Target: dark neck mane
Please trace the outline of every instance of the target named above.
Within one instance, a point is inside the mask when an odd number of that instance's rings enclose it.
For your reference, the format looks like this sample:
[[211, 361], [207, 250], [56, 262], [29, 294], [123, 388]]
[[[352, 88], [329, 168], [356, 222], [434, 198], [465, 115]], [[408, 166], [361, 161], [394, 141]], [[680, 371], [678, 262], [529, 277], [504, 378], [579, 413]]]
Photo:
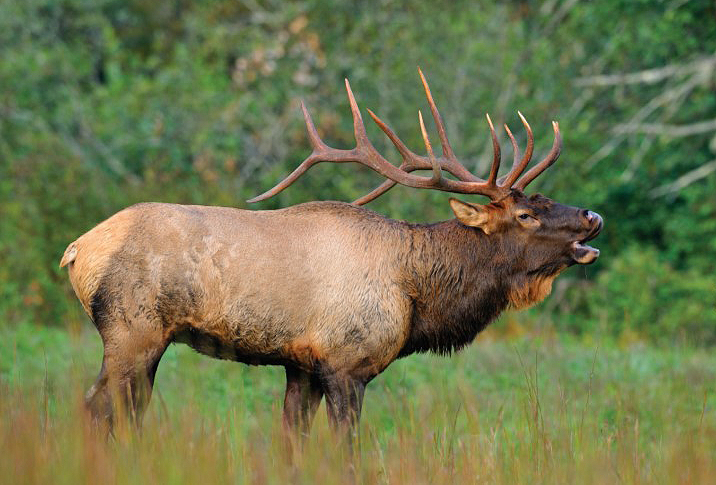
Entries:
[[505, 249], [500, 247], [500, 242], [491, 238], [489, 242], [483, 233], [452, 220], [438, 224], [413, 226], [413, 242], [408, 259], [404, 284], [407, 292], [412, 299], [413, 309], [410, 334], [400, 355], [429, 351], [445, 354], [458, 350], [473, 341], [477, 334], [499, 315], [509, 304], [508, 276], [510, 271]]

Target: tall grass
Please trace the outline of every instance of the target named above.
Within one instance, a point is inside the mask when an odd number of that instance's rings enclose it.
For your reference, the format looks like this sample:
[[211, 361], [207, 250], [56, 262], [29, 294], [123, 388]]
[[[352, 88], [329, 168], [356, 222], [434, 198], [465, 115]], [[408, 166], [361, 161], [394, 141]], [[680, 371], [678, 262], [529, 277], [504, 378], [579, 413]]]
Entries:
[[[491, 340], [489, 333], [464, 352], [450, 358], [420, 355], [398, 361], [367, 388], [361, 430], [360, 454], [355, 465], [355, 480], [364, 483], [712, 483], [716, 474], [716, 356], [704, 350], [656, 349], [641, 345], [619, 348], [615, 343], [596, 346], [552, 336]], [[82, 326], [76, 333], [32, 327], [0, 330], [0, 483], [284, 483], [338, 483], [351, 480], [345, 456], [329, 431], [323, 405], [302, 453], [291, 458], [283, 442], [280, 421], [283, 376], [280, 369], [258, 368], [210, 360], [182, 347], [172, 347], [160, 365], [155, 392], [141, 433], [122, 433], [108, 442], [97, 438], [83, 417], [82, 396], [98, 369], [101, 354], [96, 334]]]

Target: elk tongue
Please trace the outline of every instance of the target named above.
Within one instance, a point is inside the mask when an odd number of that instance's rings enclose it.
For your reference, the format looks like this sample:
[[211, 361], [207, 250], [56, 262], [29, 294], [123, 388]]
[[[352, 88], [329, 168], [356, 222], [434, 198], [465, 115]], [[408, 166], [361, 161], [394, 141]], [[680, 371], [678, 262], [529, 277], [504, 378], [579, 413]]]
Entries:
[[579, 264], [590, 264], [594, 262], [599, 256], [600, 252], [599, 250], [590, 246], [583, 244], [578, 241], [574, 241], [571, 246], [573, 259]]

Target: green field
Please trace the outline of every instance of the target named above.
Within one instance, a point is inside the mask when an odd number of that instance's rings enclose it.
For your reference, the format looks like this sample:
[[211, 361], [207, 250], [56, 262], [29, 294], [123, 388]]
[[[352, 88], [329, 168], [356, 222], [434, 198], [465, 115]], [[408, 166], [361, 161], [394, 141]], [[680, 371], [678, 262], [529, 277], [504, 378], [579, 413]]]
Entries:
[[[470, 348], [449, 358], [427, 355], [412, 356], [398, 361], [368, 386], [361, 426], [361, 456], [356, 471], [362, 483], [618, 483], [708, 483], [716, 474], [716, 356], [711, 351], [682, 348], [656, 348], [640, 343], [581, 341], [544, 331], [507, 338], [504, 324], [486, 331]], [[330, 432], [322, 405], [304, 453], [291, 465], [281, 439], [280, 416], [284, 376], [281, 368], [253, 367], [208, 359], [179, 344], [171, 347], [163, 358], [141, 436], [129, 433], [107, 443], [96, 439], [84, 423], [81, 412], [82, 395], [96, 375], [101, 358], [101, 341], [89, 323], [71, 332], [34, 325], [0, 331], [0, 481], [7, 483], [77, 483], [108, 479], [110, 483], [230, 482], [234, 483], [337, 482], [348, 479], [345, 462]]]

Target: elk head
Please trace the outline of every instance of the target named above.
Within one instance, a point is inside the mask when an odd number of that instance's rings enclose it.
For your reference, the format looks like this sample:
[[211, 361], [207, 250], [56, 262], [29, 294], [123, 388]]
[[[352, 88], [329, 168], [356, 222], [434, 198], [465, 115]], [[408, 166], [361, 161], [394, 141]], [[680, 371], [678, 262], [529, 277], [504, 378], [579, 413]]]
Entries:
[[[416, 188], [427, 188], [456, 193], [485, 195], [491, 199], [490, 204], [482, 205], [450, 199], [451, 208], [460, 223], [490, 237], [490, 241], [510, 249], [509, 254], [524, 261], [523, 271], [527, 274], [551, 278], [571, 264], [591, 264], [599, 255], [599, 250], [584, 244], [598, 235], [603, 226], [602, 218], [594, 212], [558, 203], [538, 194], [527, 197], [524, 193], [525, 187], [556, 161], [561, 151], [562, 143], [558, 123], [553, 121], [554, 139], [553, 145], [547, 156], [524, 174], [533, 154], [534, 140], [531, 128], [525, 118], [517, 112], [529, 136], [525, 153], [521, 157], [518, 145], [508, 126], [504, 127], [513, 147], [514, 159], [510, 171], [498, 179], [501, 157], [501, 150], [491, 119], [487, 116], [493, 144], [493, 160], [488, 178], [484, 180], [470, 173], [456, 157], [449, 143], [443, 123], [423, 73], [418, 70], [442, 145], [442, 157], [434, 156], [420, 112], [419, 121], [428, 156], [418, 155], [411, 151], [381, 119], [369, 109], [369, 114], [402, 155], [403, 163], [397, 167], [385, 159], [368, 139], [361, 115], [348, 81], [345, 83], [353, 118], [356, 147], [349, 150], [330, 148], [321, 139], [304, 104], [302, 109], [313, 152], [286, 178], [270, 190], [248, 201], [250, 203], [267, 199], [285, 189], [312, 166], [321, 162], [356, 162], [365, 165], [388, 179], [380, 186], [353, 203], [361, 205], [373, 200], [387, 191], [397, 183]], [[412, 174], [416, 170], [433, 170], [430, 178]], [[443, 169], [458, 179], [443, 178]]]

